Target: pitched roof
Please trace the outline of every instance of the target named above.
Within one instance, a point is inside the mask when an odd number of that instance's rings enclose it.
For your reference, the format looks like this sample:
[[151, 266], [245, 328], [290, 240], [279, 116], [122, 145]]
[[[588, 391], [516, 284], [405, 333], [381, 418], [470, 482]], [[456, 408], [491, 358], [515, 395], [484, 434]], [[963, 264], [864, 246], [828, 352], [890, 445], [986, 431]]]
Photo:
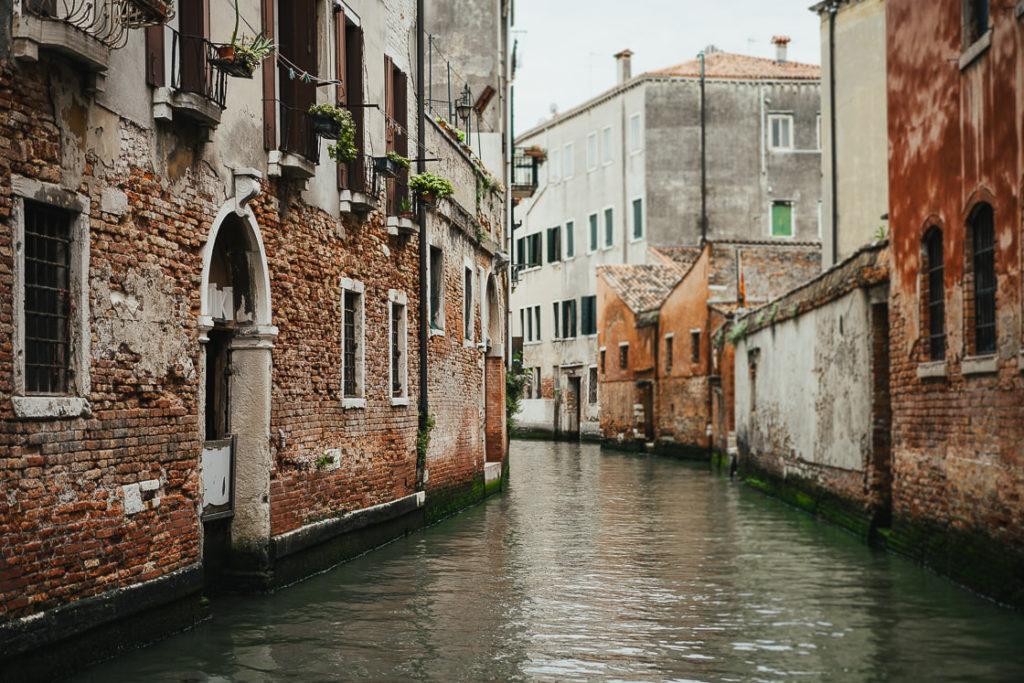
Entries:
[[[821, 80], [821, 70], [817, 65], [788, 61], [780, 63], [770, 59], [725, 52], [712, 52], [705, 55], [705, 77], [712, 79], [767, 79], [790, 80]], [[700, 59], [698, 58], [668, 68], [647, 72], [649, 76], [700, 77]]]
[[598, 266], [597, 271], [633, 312], [638, 314], [657, 309], [678, 281], [682, 274], [677, 267], [656, 265], [637, 264], [635, 265], [616, 265]]
[[675, 266], [685, 273], [697, 259], [702, 251], [699, 247], [649, 247], [649, 250], [661, 261], [663, 265]]

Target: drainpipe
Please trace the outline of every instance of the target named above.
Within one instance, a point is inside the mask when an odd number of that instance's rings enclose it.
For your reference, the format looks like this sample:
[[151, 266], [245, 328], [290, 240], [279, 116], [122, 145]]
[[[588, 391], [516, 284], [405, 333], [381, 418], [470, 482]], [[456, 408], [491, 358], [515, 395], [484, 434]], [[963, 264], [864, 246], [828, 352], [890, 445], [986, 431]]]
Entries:
[[707, 234], [708, 222], [706, 208], [707, 189], [706, 178], [706, 121], [705, 74], [705, 52], [701, 50], [700, 57], [701, 64], [700, 79], [701, 147], [701, 246], [707, 242]]
[[[428, 306], [429, 295], [427, 277], [427, 269], [429, 245], [425, 206], [423, 202], [418, 202], [417, 219], [420, 226], [419, 245], [419, 419], [418, 427], [424, 429], [429, 416], [428, 367], [429, 316]], [[422, 173], [425, 169], [424, 151], [425, 146], [424, 53], [424, 0], [417, 0], [416, 28], [417, 64], [417, 172]], [[418, 490], [422, 490], [426, 466], [417, 459], [416, 481]]]
[[830, 116], [831, 194], [831, 210], [832, 266], [838, 262], [838, 225], [837, 188], [837, 163], [836, 122], [835, 71], [835, 21], [838, 8], [838, 2], [832, 2], [829, 7], [829, 72], [830, 84], [829, 88]]

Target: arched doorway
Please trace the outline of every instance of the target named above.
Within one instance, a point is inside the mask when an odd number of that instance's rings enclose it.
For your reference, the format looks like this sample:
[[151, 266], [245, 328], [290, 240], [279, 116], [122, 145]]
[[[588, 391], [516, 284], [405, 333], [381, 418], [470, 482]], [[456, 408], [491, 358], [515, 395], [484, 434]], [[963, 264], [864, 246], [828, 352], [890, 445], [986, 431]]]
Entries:
[[485, 405], [486, 463], [503, 463], [506, 447], [505, 380], [503, 318], [501, 314], [499, 295], [495, 276], [492, 272], [487, 278], [486, 295], [486, 309]]
[[200, 403], [204, 441], [202, 460], [203, 502], [203, 555], [208, 574], [217, 574], [234, 555], [248, 556], [244, 565], [251, 570], [264, 564], [270, 535], [269, 495], [271, 460], [269, 439], [270, 423], [271, 349], [278, 330], [270, 324], [271, 314], [268, 268], [258, 226], [249, 209], [236, 214], [233, 201], [224, 206], [213, 223], [203, 254], [201, 289], [200, 341], [203, 346], [203, 382]]

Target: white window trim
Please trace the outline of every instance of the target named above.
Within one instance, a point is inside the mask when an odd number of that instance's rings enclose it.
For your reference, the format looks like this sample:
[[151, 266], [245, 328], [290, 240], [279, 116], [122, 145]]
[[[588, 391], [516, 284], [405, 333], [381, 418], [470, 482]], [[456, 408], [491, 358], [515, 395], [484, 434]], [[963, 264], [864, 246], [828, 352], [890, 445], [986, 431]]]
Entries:
[[470, 321], [469, 322], [469, 336], [466, 335], [466, 321], [463, 319], [463, 348], [475, 346], [475, 307], [476, 303], [474, 287], [475, 281], [475, 270], [474, 265], [471, 259], [464, 257], [463, 265], [462, 277], [465, 287], [466, 271], [469, 271], [469, 282], [470, 288], [469, 293], [464, 292], [464, 298], [462, 303], [463, 313], [465, 317], [466, 303], [465, 298], [468, 294], [469, 300]]
[[[68, 418], [92, 415], [88, 398], [91, 389], [90, 366], [91, 351], [89, 270], [90, 206], [88, 199], [57, 185], [11, 174], [11, 192], [12, 204], [9, 224], [12, 229], [14, 265], [13, 282], [13, 373], [14, 387], [12, 402], [15, 418], [22, 419]], [[69, 283], [76, 312], [72, 324], [69, 394], [63, 396], [27, 395], [25, 385], [25, 322], [24, 299], [25, 285], [24, 246], [25, 199], [59, 208], [73, 213], [70, 226], [71, 244]]]
[[[619, 353], [617, 358], [615, 359], [616, 367], [619, 371], [628, 371], [628, 349], [630, 345], [629, 342], [619, 342], [618, 345]], [[622, 367], [621, 356], [621, 351], [624, 346], [627, 350], [627, 361], [625, 369]]]
[[[577, 250], [576, 246], [575, 221], [573, 218], [564, 222], [561, 227], [562, 250], [563, 256], [562, 261], [570, 261], [575, 259]], [[573, 238], [572, 242], [573, 246], [573, 253], [571, 256], [567, 255], [568, 241], [567, 236], [570, 232], [568, 229], [569, 224], [573, 225], [572, 230]]]
[[[599, 240], [600, 250], [605, 251], [614, 248], [615, 244], [614, 238], [616, 233], [614, 222], [614, 205], [609, 205], [601, 209], [599, 216]], [[610, 244], [604, 242], [607, 235], [606, 214], [609, 209], [612, 211], [612, 231], [611, 229], [612, 241]]]
[[[796, 200], [785, 198], [774, 198], [769, 201], [768, 210], [767, 235], [770, 239], [777, 240], [792, 240], [795, 238], [796, 214]], [[789, 202], [791, 211], [790, 216], [790, 226], [791, 230], [790, 235], [774, 235], [772, 228], [772, 208], [775, 203]]]
[[428, 325], [429, 337], [440, 336], [445, 336], [446, 332], [446, 279], [443, 272], [440, 282], [440, 293], [438, 305], [440, 310], [440, 316], [439, 327], [436, 328], [429, 324], [429, 307], [430, 285], [432, 281], [432, 273], [430, 253], [429, 248], [432, 247], [439, 249], [441, 253], [442, 272], [445, 268], [446, 254], [444, 248], [432, 243], [428, 247], [427, 269], [428, 297]]
[[[613, 137], [612, 126], [606, 126], [601, 130], [600, 147], [600, 153], [601, 165], [603, 166], [612, 164], [614, 160], [613, 145], [612, 147]], [[605, 133], [607, 133], [607, 146], [605, 143]]]
[[[588, 214], [586, 227], [587, 231], [586, 237], [587, 239], [587, 247], [586, 254], [594, 254], [601, 250], [601, 219], [602, 215], [599, 211], [594, 213]], [[590, 236], [591, 223], [591, 217], [596, 217], [596, 240], [592, 248]]]
[[[567, 181], [571, 179], [575, 176], [574, 144], [570, 142], [563, 146], [563, 158], [562, 163], [563, 177], [562, 179]], [[566, 158], [569, 160], [569, 169], [567, 173], [565, 171]]]
[[[630, 213], [629, 226], [630, 230], [629, 235], [629, 243], [635, 243], [645, 240], [646, 226], [646, 203], [642, 194], [632, 198], [629, 205]], [[642, 218], [641, 233], [639, 237], [635, 236], [635, 215], [633, 209], [634, 203], [640, 200]]]
[[[643, 153], [643, 138], [644, 134], [643, 125], [640, 112], [629, 116], [630, 153], [632, 155]], [[638, 122], [637, 129], [639, 136], [633, 136], [633, 126], [632, 122], [635, 120]]]
[[550, 163], [546, 164], [548, 167], [548, 182], [551, 184], [555, 184], [559, 182], [561, 178], [561, 157], [558, 149], [552, 149]]
[[[388, 371], [389, 381], [388, 392], [392, 406], [409, 406], [408, 361], [408, 305], [406, 292], [389, 288], [388, 295]], [[402, 355], [399, 365], [399, 372], [401, 376], [403, 397], [393, 397], [393, 382], [394, 378], [392, 374], [393, 363], [392, 346], [390, 338], [391, 326], [393, 322], [393, 304], [398, 304], [402, 306], [402, 318], [399, 322], [399, 344]]]
[[[588, 134], [586, 140], [586, 155], [587, 171], [590, 172], [597, 169], [600, 163], [600, 151], [599, 146], [598, 133], [595, 131]], [[593, 149], [593, 158], [590, 156]]]
[[[366, 408], [365, 387], [365, 299], [364, 286], [363, 282], [341, 277], [339, 281], [342, 292], [341, 308], [342, 312], [342, 319], [340, 339], [342, 352], [341, 357], [342, 409]], [[347, 370], [344, 365], [345, 330], [344, 325], [344, 292], [353, 292], [359, 294], [359, 306], [356, 312], [357, 343], [356, 362], [355, 372], [357, 397], [344, 397], [344, 383]]]
[[[766, 130], [768, 139], [767, 142], [767, 147], [770, 151], [779, 152], [790, 152], [794, 150], [794, 140], [795, 136], [794, 117], [792, 113], [780, 112], [776, 113], [769, 113], [767, 117], [767, 123]], [[789, 124], [789, 135], [788, 146], [777, 146], [773, 145], [773, 120], [787, 120]]]

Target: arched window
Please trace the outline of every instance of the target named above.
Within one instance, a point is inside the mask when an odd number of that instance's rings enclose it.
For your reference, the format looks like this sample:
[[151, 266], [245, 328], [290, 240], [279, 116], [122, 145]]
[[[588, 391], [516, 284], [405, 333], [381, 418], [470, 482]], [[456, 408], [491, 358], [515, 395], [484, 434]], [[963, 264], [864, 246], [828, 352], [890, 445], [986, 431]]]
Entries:
[[996, 286], [993, 215], [992, 207], [986, 203], [979, 203], [971, 212], [969, 222], [972, 245], [974, 323], [974, 354], [981, 355], [994, 353], [996, 349]]
[[945, 356], [944, 285], [944, 273], [942, 231], [934, 226], [926, 234], [924, 244], [925, 263], [923, 264], [922, 273], [925, 277], [926, 330], [929, 341], [929, 359], [933, 361], [943, 360]]

